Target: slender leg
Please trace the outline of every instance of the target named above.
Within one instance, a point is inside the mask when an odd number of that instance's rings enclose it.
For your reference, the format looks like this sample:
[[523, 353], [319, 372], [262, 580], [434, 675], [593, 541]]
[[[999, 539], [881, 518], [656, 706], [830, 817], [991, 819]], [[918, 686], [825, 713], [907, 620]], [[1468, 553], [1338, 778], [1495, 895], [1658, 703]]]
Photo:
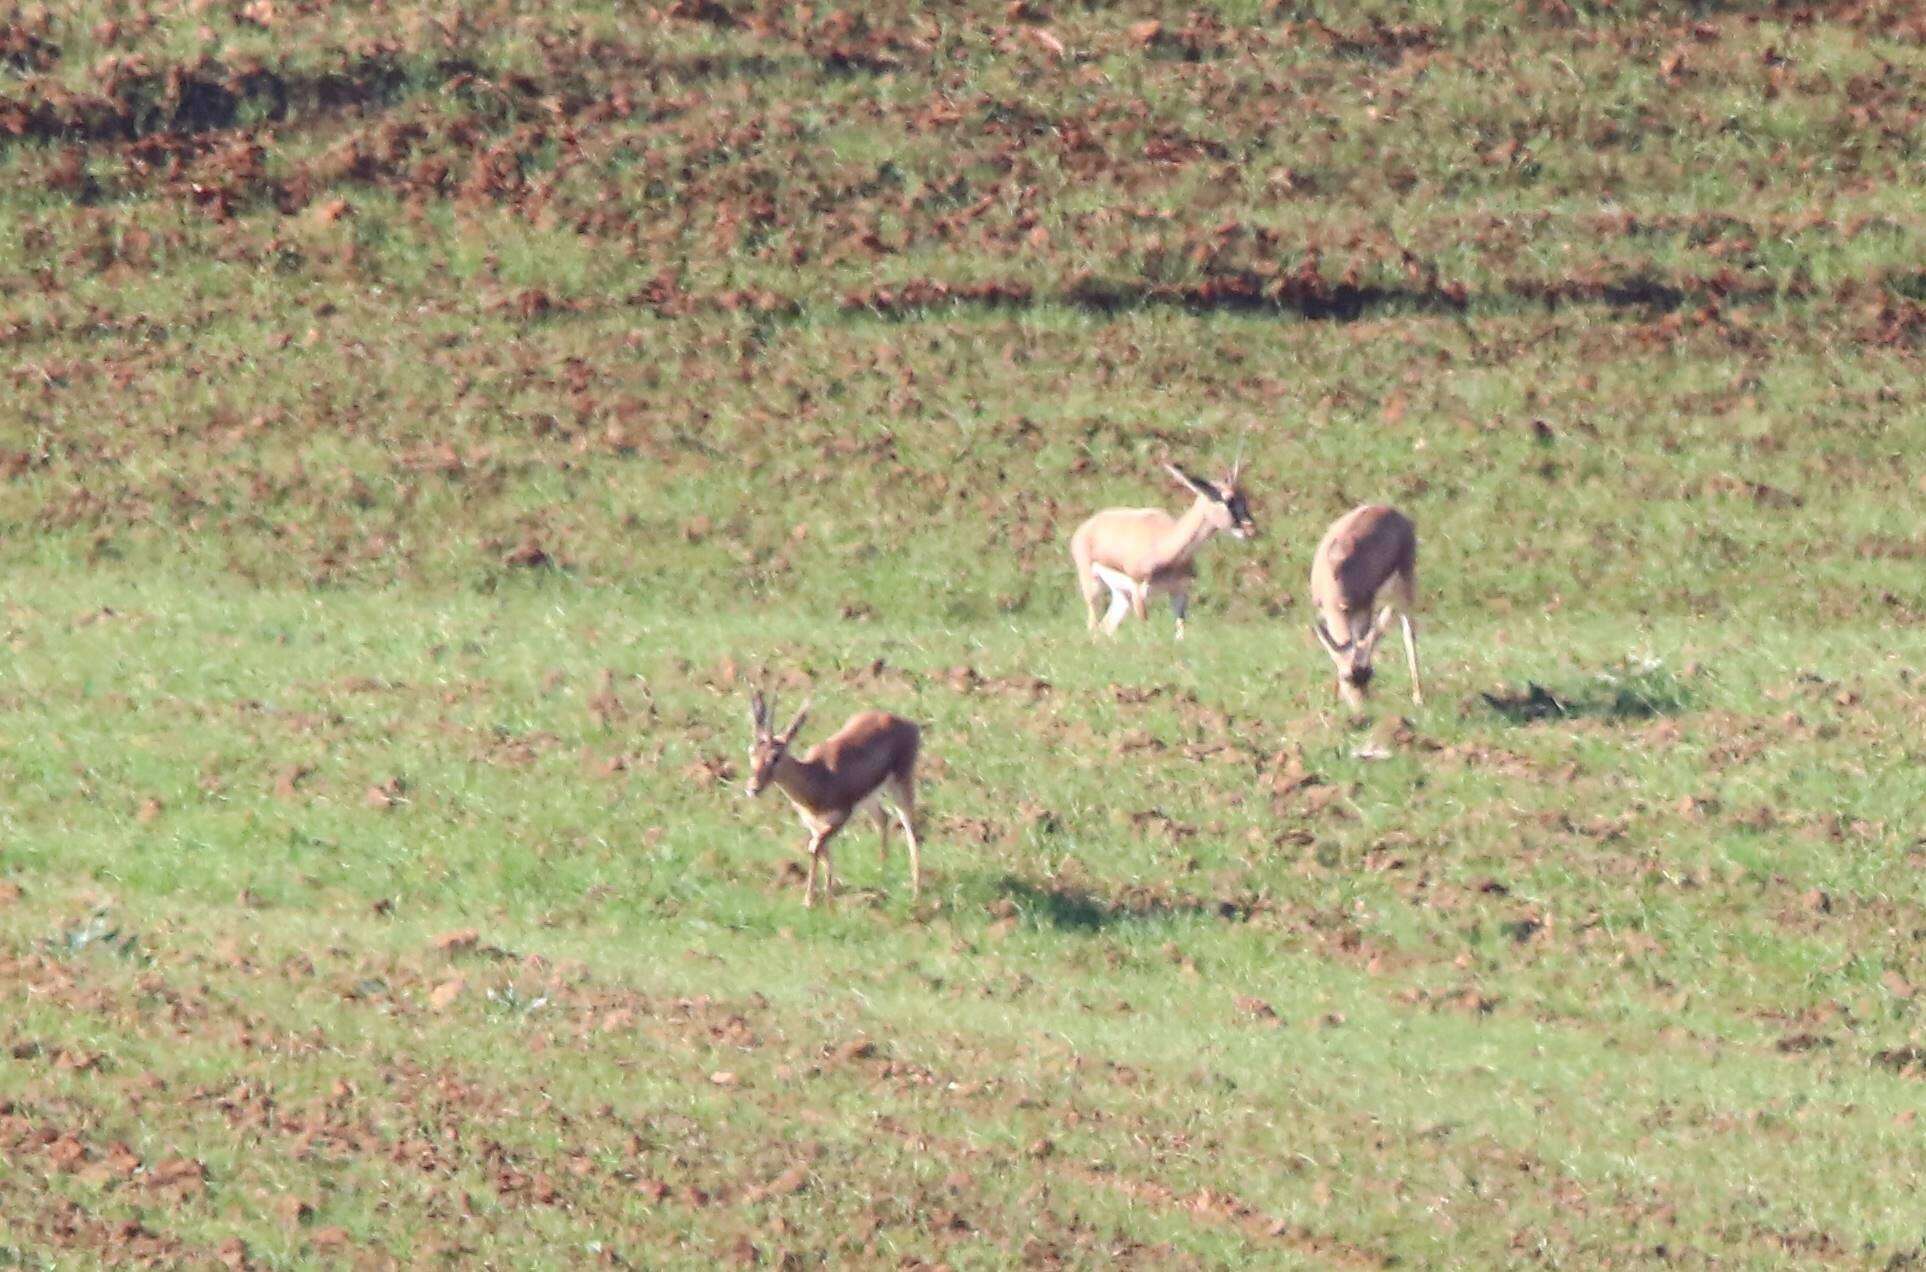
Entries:
[[1393, 616], [1402, 612], [1396, 607], [1390, 604], [1385, 604], [1379, 611], [1371, 628], [1371, 639], [1374, 647], [1377, 640], [1389, 631]]
[[1130, 607], [1130, 599], [1124, 591], [1114, 588], [1111, 592], [1111, 603], [1100, 629], [1107, 635], [1114, 636]]
[[1188, 605], [1188, 590], [1177, 589], [1170, 593], [1171, 606], [1175, 616], [1176, 630], [1176, 639], [1181, 641], [1185, 634], [1185, 624]]
[[1087, 628], [1093, 631], [1099, 626], [1102, 602], [1106, 589], [1103, 583], [1092, 576], [1080, 573], [1079, 578], [1079, 586], [1087, 611]]
[[1131, 595], [1131, 606], [1137, 618], [1141, 621], [1148, 621], [1148, 611], [1149, 589], [1148, 584], [1140, 583], [1133, 588]]
[[873, 812], [879, 834], [879, 861], [886, 866], [888, 858], [891, 818], [880, 800], [874, 805]]
[[820, 866], [825, 902], [833, 900], [834, 881], [830, 842], [841, 827], [841, 822], [831, 825], [819, 826], [812, 831], [808, 847], [810, 865], [805, 894], [805, 908], [813, 906], [817, 872]]
[[819, 858], [818, 854], [822, 837], [819, 832], [812, 834], [805, 850], [808, 859], [804, 903], [805, 908], [813, 908]]
[[1412, 680], [1414, 702], [1420, 705], [1424, 702], [1417, 653], [1414, 626], [1408, 613], [1400, 616], [1409, 669]]
[[819, 850], [823, 868], [823, 888], [825, 904], [833, 903], [835, 883], [833, 869], [833, 860], [829, 842], [830, 836], [825, 834]]
[[913, 900], [920, 896], [920, 862], [919, 845], [914, 824], [914, 792], [907, 782], [899, 780], [895, 784], [895, 810], [907, 838], [911, 873], [912, 895]]

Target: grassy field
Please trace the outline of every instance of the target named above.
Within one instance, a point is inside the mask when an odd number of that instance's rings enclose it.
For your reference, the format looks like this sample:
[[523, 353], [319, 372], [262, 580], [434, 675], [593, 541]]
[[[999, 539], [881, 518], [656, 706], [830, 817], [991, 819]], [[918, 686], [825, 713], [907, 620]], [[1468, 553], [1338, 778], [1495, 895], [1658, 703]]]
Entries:
[[[0, 1264], [1074, 1266], [1915, 1265], [1926, 1066], [1923, 489], [1926, 28], [1911, 5], [1222, 3], [1212, 6], [621, 4], [85, 0], [0, 10], [0, 995]], [[745, 687], [760, 676], [818, 702], [808, 741], [870, 705], [925, 724], [923, 899], [863, 827], [839, 842], [837, 903], [801, 908], [801, 832], [778, 796], [744, 799]], [[1066, 538], [1096, 507], [1180, 501], [1160, 462], [1216, 469], [1242, 450], [1259, 539], [1211, 544], [1183, 645], [1162, 611], [1104, 644], [1086, 638]], [[1366, 719], [1344, 718], [1306, 624], [1308, 554], [1327, 521], [1362, 499], [1394, 501], [1418, 521], [1427, 705], [1414, 708], [1394, 650]]]

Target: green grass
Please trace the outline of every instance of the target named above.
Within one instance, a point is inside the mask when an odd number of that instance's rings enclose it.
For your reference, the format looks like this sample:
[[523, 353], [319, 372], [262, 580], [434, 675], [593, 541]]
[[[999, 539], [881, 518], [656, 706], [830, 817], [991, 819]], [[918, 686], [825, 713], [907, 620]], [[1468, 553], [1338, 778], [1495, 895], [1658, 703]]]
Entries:
[[[1209, 10], [871, 6], [864, 22], [737, 3], [694, 20], [621, 6], [139, 7], [103, 1], [0, 19], [0, 642], [0, 1160], [0, 1264], [458, 1262], [496, 1265], [1413, 1266], [1892, 1263], [1919, 1259], [1922, 889], [1918, 453], [1926, 439], [1912, 87], [1923, 69], [1902, 9], [1782, 16], [1663, 6], [1221, 5]], [[863, 826], [839, 840], [837, 903], [803, 910], [796, 820], [778, 796], [744, 798], [745, 687], [762, 676], [818, 701], [806, 741], [873, 705], [923, 725], [924, 896]], [[1210, 545], [1186, 643], [1161, 612], [1106, 643], [1085, 634], [1065, 543], [1091, 509], [1178, 500], [1159, 463], [1218, 466], [1243, 453], [1259, 539]], [[1308, 553], [1328, 520], [1363, 499], [1393, 500], [1418, 522], [1427, 705], [1414, 708], [1393, 650], [1366, 719], [1345, 719], [1306, 625]]]
[[[401, 1254], [416, 1252], [444, 1181], [487, 1198], [468, 1253], [507, 1260], [557, 1238], [473, 1152], [451, 1152], [428, 1182], [382, 1176], [371, 1162], [270, 1163], [260, 1137], [182, 1104], [160, 1127], [108, 1101], [103, 1085], [158, 1075], [162, 1102], [246, 1081], [290, 1108], [337, 1080], [382, 1088], [380, 1117], [423, 1115], [387, 1069], [479, 1086], [461, 1124], [505, 1136], [516, 1091], [541, 1092], [547, 1119], [514, 1125], [512, 1159], [556, 1179], [578, 1153], [593, 1165], [568, 1179], [571, 1233], [648, 1260], [762, 1238], [769, 1215], [792, 1216], [779, 1246], [834, 1257], [1012, 1258], [1012, 1225], [1096, 1260], [1143, 1246], [1219, 1263], [1310, 1240], [1421, 1262], [1509, 1260], [1525, 1238], [1572, 1260], [1619, 1257], [1630, 1239], [1756, 1254], [1822, 1233], [1857, 1257], [1904, 1246], [1914, 1086], [1880, 1059], [1914, 1045], [1916, 1012], [1885, 980], [1921, 975], [1904, 923], [1922, 904], [1906, 817], [1917, 797], [1905, 686], [1926, 649], [1902, 633], [1730, 632], [1672, 619], [1635, 634], [1610, 618], [1530, 624], [1496, 655], [1491, 625], [1429, 628], [1433, 705], [1363, 732], [1324, 714], [1323, 668], [1273, 624], [1204, 625], [1182, 649], [1134, 627], [1115, 646], [1089, 646], [1069, 614], [1028, 624], [818, 626], [798, 616], [675, 616], [617, 590], [540, 580], [484, 595], [274, 591], [203, 577], [21, 570], [13, 587], [6, 874], [24, 893], [0, 918], [21, 954], [22, 1013], [8, 1024], [21, 1117], [206, 1162], [210, 1181], [169, 1236], [206, 1246], [239, 1231], [259, 1258], [297, 1257], [328, 1226]], [[806, 913], [782, 864], [800, 836], [782, 809], [738, 795], [742, 704], [718, 657], [810, 676], [824, 716], [876, 702], [928, 723], [928, 887], [909, 904], [900, 859], [879, 867], [866, 829], [844, 838], [839, 904]], [[737, 1201], [728, 1218], [635, 1200], [635, 1178], [715, 1191], [766, 1184], [800, 1161], [810, 1176], [797, 1201]], [[1513, 724], [1478, 692], [1541, 682], [1570, 714]], [[725, 1045], [677, 1014], [691, 996], [745, 1016], [754, 1041]], [[700, 1151], [623, 1150], [618, 1129], [668, 1120]], [[265, 1189], [317, 1207], [305, 1226], [231, 1208]], [[428, 935], [468, 925], [509, 955], [435, 954]], [[854, 1192], [889, 1212], [870, 1245], [848, 1244]], [[142, 1214], [135, 1186], [77, 1192], [105, 1214]], [[638, 1055], [601, 1022], [619, 1001], [652, 1040]], [[368, 1212], [354, 1191], [376, 1177], [401, 1190], [391, 1210]], [[801, 1076], [858, 1033], [877, 1055]], [[222, 1003], [220, 1029], [172, 1008], [173, 994]], [[936, 1231], [921, 1206], [940, 1198], [971, 1227]], [[1549, 1188], [1590, 1198], [1575, 1214], [1536, 1210]], [[75, 1075], [44, 1066], [64, 1049], [107, 1059]], [[427, 994], [459, 974], [467, 986], [445, 1012]], [[607, 667], [620, 716], [590, 709]], [[399, 800], [371, 807], [366, 792], [398, 776]], [[1296, 766], [1323, 784], [1273, 794]], [[236, 1044], [229, 1027], [289, 1041]]]

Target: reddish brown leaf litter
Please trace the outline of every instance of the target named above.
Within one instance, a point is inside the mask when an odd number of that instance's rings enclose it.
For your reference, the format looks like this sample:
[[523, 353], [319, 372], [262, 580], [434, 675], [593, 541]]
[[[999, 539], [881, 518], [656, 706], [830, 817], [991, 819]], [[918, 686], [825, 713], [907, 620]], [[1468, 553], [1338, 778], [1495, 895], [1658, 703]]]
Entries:
[[207, 1181], [207, 1169], [198, 1161], [189, 1158], [176, 1156], [167, 1158], [150, 1168], [146, 1181], [150, 1189], [171, 1194], [177, 1197], [199, 1193], [205, 1188]]
[[767, 1192], [779, 1196], [788, 1196], [804, 1191], [809, 1185], [809, 1171], [804, 1167], [794, 1165], [768, 1184]]
[[510, 567], [532, 569], [549, 566], [555, 563], [554, 559], [546, 548], [535, 538], [529, 537], [503, 555], [502, 563]]
[[72, 1048], [63, 1048], [56, 1055], [54, 1064], [57, 1069], [71, 1072], [82, 1073], [98, 1070], [102, 1066], [105, 1056], [101, 1053]]
[[346, 1228], [336, 1225], [331, 1225], [312, 1230], [308, 1237], [311, 1247], [324, 1252], [337, 1252], [346, 1250], [352, 1246], [353, 1238]]
[[859, 1035], [837, 1046], [834, 1053], [835, 1057], [839, 1062], [845, 1063], [874, 1058], [879, 1052], [873, 1041], [866, 1036]]
[[369, 808], [386, 811], [406, 802], [405, 797], [407, 789], [406, 783], [400, 777], [389, 777], [383, 781], [369, 787], [364, 797], [364, 804]]
[[472, 952], [479, 946], [480, 934], [476, 929], [466, 928], [449, 931], [436, 936], [431, 943], [434, 949], [442, 953], [450, 955]]
[[1326, 1267], [1388, 1268], [1399, 1261], [1390, 1253], [1320, 1234], [1305, 1226], [1266, 1216], [1231, 1193], [1204, 1189], [1188, 1194], [1159, 1183], [1134, 1179], [1115, 1169], [1064, 1163], [1055, 1167], [1089, 1186], [1120, 1193], [1136, 1202], [1182, 1212], [1193, 1219], [1235, 1228], [1263, 1245], [1281, 1245]]

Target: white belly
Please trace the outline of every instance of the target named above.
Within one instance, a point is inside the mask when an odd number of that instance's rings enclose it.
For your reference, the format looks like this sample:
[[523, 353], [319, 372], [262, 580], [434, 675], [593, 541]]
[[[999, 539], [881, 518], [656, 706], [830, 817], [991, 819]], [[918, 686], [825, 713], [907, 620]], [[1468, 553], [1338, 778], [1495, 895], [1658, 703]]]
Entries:
[[[883, 788], [881, 784], [861, 799], [850, 810], [844, 822], [856, 821], [877, 807], [883, 799]], [[807, 809], [792, 799], [792, 804], [806, 830], [813, 834], [821, 833], [834, 824]]]
[[1114, 592], [1129, 595], [1147, 586], [1112, 568], [1100, 564], [1091, 566], [1093, 574]]

